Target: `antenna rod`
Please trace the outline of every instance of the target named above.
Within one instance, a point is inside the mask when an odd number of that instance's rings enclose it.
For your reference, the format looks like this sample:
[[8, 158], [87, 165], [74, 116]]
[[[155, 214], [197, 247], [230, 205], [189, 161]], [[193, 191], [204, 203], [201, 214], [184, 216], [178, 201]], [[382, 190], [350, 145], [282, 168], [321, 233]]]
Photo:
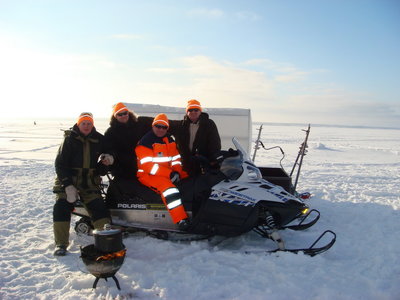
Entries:
[[293, 189], [296, 190], [296, 188], [298, 181], [303, 161], [304, 156], [305, 156], [307, 151], [306, 148], [308, 148], [307, 142], [310, 131], [310, 123], [307, 130], [302, 130], [306, 132], [306, 136], [304, 141], [301, 145], [300, 150], [297, 157], [292, 169], [291, 174], [290, 172], [290, 176], [291, 178], [296, 166], [299, 159], [300, 157], [300, 161], [298, 164], [298, 168], [294, 185]]
[[261, 147], [259, 146], [260, 140], [260, 138], [263, 125], [262, 123], [259, 129], [256, 130], [260, 131], [258, 133], [257, 141], [256, 139], [254, 150], [252, 161], [254, 162], [255, 160], [257, 150]]

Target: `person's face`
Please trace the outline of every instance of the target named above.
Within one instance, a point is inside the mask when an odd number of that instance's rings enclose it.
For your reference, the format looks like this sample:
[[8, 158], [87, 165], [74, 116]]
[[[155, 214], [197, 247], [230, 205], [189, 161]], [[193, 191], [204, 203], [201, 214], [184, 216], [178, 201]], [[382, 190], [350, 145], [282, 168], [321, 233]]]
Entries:
[[189, 119], [193, 122], [197, 122], [199, 119], [201, 112], [199, 109], [190, 109], [187, 111], [187, 115]]
[[153, 126], [152, 129], [154, 133], [157, 137], [164, 137], [166, 135], [168, 127], [160, 124], [157, 124]]
[[122, 112], [121, 112], [117, 114], [116, 113], [116, 118], [118, 122], [123, 123], [127, 123], [129, 119], [129, 113], [128, 111], [124, 111]]
[[78, 125], [78, 127], [81, 133], [85, 136], [86, 136], [92, 131], [93, 127], [93, 123], [89, 121], [85, 120]]

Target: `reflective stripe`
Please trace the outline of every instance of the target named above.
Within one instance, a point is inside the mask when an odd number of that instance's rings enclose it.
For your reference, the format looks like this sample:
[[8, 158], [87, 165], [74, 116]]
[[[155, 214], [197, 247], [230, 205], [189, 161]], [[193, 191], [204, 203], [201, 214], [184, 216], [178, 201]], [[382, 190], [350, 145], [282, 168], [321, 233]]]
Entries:
[[171, 161], [171, 157], [153, 157], [152, 160], [154, 162], [167, 162]]
[[145, 157], [141, 159], [140, 162], [142, 164], [149, 162], [152, 162], [153, 160], [153, 158], [151, 157]]
[[162, 162], [168, 162], [172, 160], [172, 158], [170, 157], [146, 157], [142, 159], [141, 158], [140, 163], [143, 164], [149, 162], [157, 162], [155, 163]]
[[175, 193], [179, 193], [179, 190], [176, 188], [171, 188], [167, 189], [167, 190], [163, 192], [163, 196], [166, 197], [170, 195]]
[[182, 157], [181, 156], [180, 154], [177, 155], [172, 157], [172, 160], [176, 160]]
[[181, 165], [181, 162], [179, 161], [174, 161], [176, 162], [172, 162], [171, 165], [172, 166], [177, 165]]
[[150, 172], [151, 175], [155, 175], [157, 172], [159, 168], [159, 165], [158, 164], [154, 164]]
[[138, 172], [144, 172], [144, 170], [142, 169], [138, 169], [137, 173]]
[[182, 205], [182, 203], [180, 199], [179, 199], [177, 200], [176, 200], [172, 202], [167, 205], [168, 209], [170, 209], [170, 210], [178, 206]]

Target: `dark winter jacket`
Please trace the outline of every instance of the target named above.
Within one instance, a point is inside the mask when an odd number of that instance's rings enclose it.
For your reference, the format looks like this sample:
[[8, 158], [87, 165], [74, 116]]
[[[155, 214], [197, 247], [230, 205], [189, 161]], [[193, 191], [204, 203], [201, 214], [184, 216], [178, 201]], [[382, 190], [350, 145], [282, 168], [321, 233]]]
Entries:
[[179, 151], [182, 157], [183, 168], [191, 175], [197, 174], [199, 170], [196, 169], [196, 163], [193, 159], [195, 155], [200, 155], [206, 157], [210, 162], [214, 161], [219, 154], [221, 149], [221, 141], [216, 124], [209, 117], [207, 113], [202, 112], [199, 119], [199, 128], [193, 143], [192, 151], [190, 151], [189, 146], [190, 134], [189, 136], [190, 119], [185, 115], [184, 119], [180, 121], [170, 121], [170, 132], [175, 137]]
[[55, 168], [57, 177], [54, 189], [55, 192], [62, 192], [65, 187], [72, 184], [78, 189], [98, 189], [98, 185], [102, 182], [100, 176], [106, 174], [108, 167], [99, 162], [98, 161], [100, 154], [107, 153], [107, 149], [105, 147], [103, 134], [98, 133], [94, 127], [90, 134], [86, 136], [81, 134], [77, 125], [75, 124], [71, 129], [64, 132], [64, 139], [59, 148], [55, 161]]
[[135, 148], [138, 142], [143, 136], [147, 132], [151, 129], [153, 118], [149, 117], [138, 117], [137, 121], [129, 119], [127, 123], [116, 122], [105, 131], [105, 138], [106, 144], [110, 147], [115, 160], [111, 170], [112, 174], [116, 177], [127, 178], [136, 178], [137, 166]]

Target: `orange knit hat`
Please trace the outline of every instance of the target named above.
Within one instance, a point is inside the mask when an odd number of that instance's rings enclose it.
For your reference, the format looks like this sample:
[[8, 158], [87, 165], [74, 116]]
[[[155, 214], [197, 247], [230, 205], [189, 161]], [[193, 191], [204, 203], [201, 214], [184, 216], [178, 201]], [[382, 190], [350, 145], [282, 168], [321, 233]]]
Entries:
[[166, 114], [162, 113], [160, 114], [158, 114], [154, 119], [152, 125], [153, 126], [158, 124], [163, 125], [169, 127], [169, 121]]
[[94, 123], [93, 117], [92, 113], [88, 112], [83, 112], [83, 114], [82, 112], [78, 118], [77, 123], [78, 127], [82, 122], [86, 120], [86, 121], [90, 121], [93, 125]]
[[117, 114], [121, 112], [128, 111], [129, 111], [127, 107], [121, 102], [118, 103], [113, 106], [113, 115], [115, 118]]
[[193, 100], [189, 100], [186, 108], [186, 111], [187, 113], [189, 109], [200, 109], [198, 110], [202, 111], [202, 108], [200, 102], [198, 100], [192, 99]]

